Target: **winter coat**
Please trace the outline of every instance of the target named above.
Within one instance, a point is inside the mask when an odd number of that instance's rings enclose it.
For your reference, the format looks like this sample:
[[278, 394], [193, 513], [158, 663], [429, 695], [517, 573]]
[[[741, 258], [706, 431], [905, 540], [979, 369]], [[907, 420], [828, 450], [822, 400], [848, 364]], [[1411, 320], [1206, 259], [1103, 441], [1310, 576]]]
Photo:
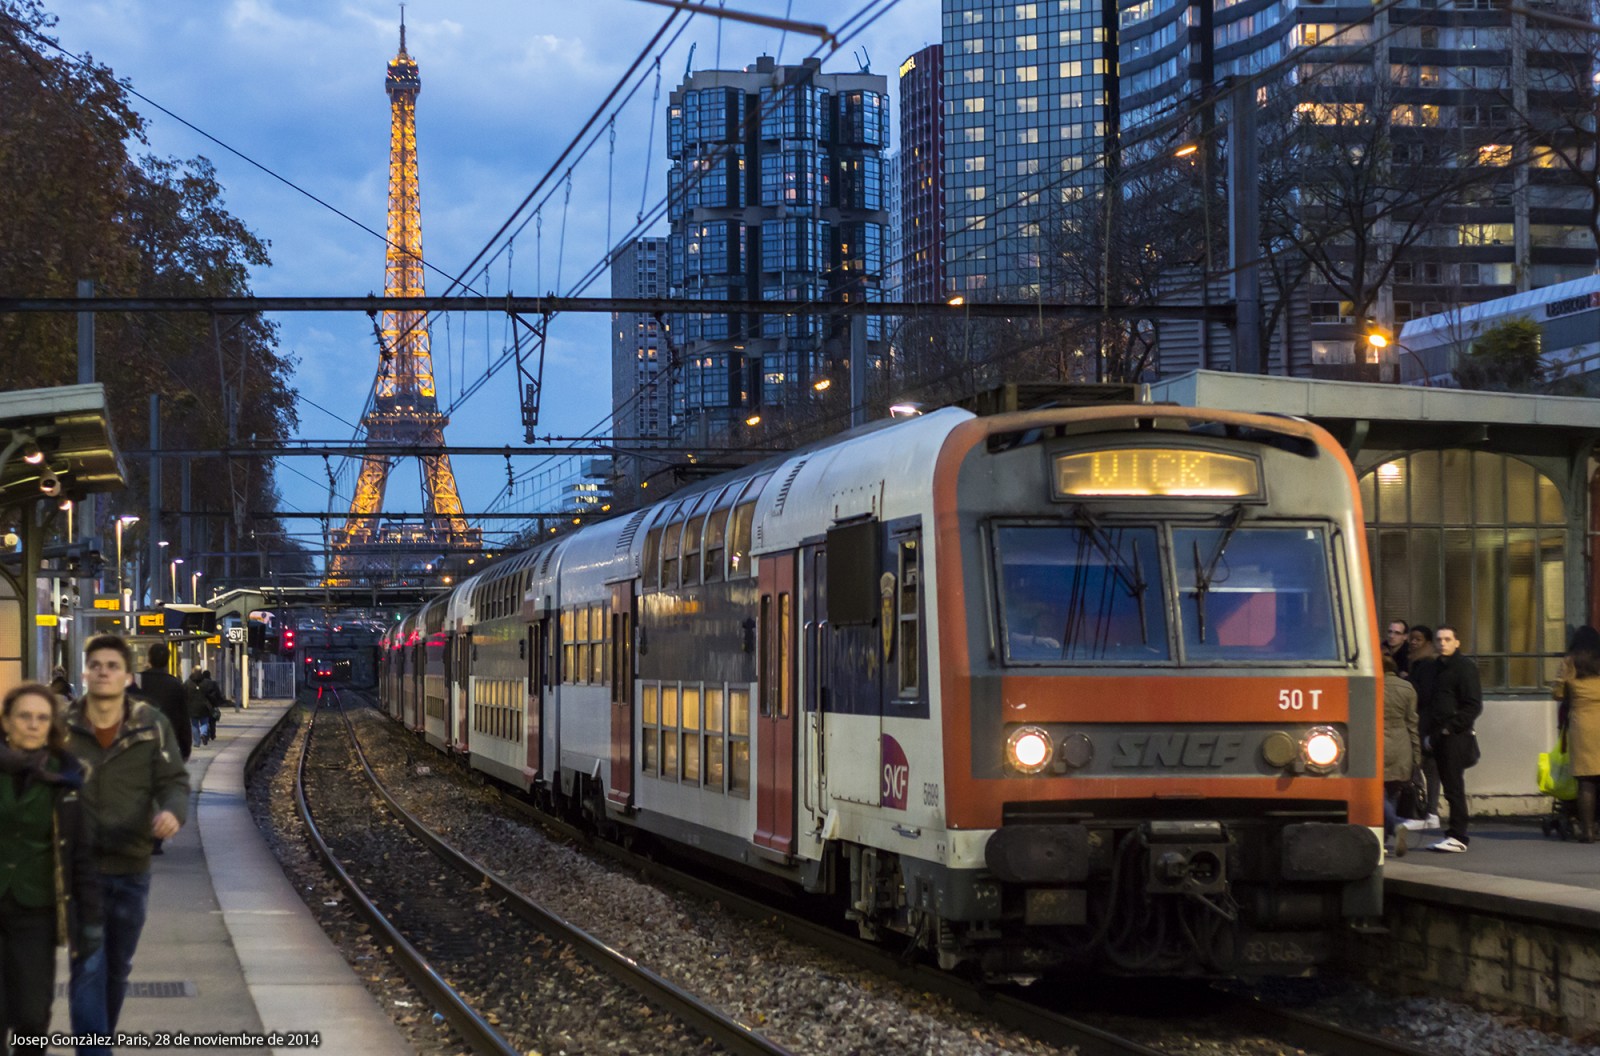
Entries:
[[1470, 731], [1483, 709], [1483, 699], [1477, 662], [1459, 652], [1449, 657], [1439, 657], [1435, 664], [1433, 693], [1426, 706], [1431, 719], [1430, 730], [1447, 734], [1460, 734]]
[[0, 856], [14, 856], [23, 846], [19, 833], [10, 831], [23, 812], [38, 804], [48, 811], [51, 848], [49, 885], [45, 897], [55, 905], [55, 944], [68, 947], [76, 956], [83, 927], [102, 925], [100, 886], [93, 856], [94, 835], [91, 819], [83, 808], [81, 791], [87, 777], [86, 767], [68, 752], [54, 752], [45, 764], [54, 779], [42, 781], [29, 773], [24, 779], [19, 799], [12, 773], [0, 771], [0, 782], [6, 783], [0, 794], [6, 816], [0, 819], [0, 831], [11, 832], [0, 848]]
[[192, 727], [183, 683], [167, 671], [152, 668], [140, 673], [140, 689], [146, 700], [155, 705], [168, 720], [178, 741], [182, 758], [187, 761], [192, 751]]
[[1388, 674], [1384, 681], [1384, 778], [1386, 782], [1407, 782], [1421, 763], [1421, 743], [1419, 731], [1416, 690], [1397, 674]]
[[75, 702], [67, 713], [70, 750], [88, 764], [90, 775], [83, 792], [83, 801], [96, 826], [95, 857], [99, 871], [113, 876], [147, 873], [154, 844], [150, 821], [156, 812], [169, 811], [182, 823], [187, 819], [190, 792], [189, 779], [172, 726], [153, 704], [125, 697], [124, 718], [117, 737], [108, 750], [101, 748], [85, 712], [85, 701]]
[[1583, 777], [1600, 776], [1600, 676], [1556, 681], [1554, 692], [1555, 699], [1567, 701], [1568, 747], [1571, 758], [1573, 775]]

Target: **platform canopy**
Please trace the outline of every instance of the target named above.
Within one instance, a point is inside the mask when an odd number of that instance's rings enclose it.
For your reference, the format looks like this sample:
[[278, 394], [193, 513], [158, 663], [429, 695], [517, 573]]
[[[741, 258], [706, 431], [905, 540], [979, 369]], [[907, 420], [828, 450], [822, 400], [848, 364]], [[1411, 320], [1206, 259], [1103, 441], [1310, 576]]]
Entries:
[[104, 386], [97, 383], [49, 388], [0, 392], [0, 506], [11, 507], [57, 496], [78, 499], [92, 493], [122, 489], [125, 485], [125, 468], [111, 432]]

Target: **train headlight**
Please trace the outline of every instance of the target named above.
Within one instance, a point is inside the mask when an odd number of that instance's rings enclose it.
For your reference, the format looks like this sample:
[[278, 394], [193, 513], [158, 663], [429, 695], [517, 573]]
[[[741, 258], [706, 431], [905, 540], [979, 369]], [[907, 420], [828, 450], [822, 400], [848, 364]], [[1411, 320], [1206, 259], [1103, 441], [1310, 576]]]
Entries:
[[1333, 727], [1315, 727], [1308, 731], [1301, 743], [1301, 757], [1307, 770], [1314, 773], [1327, 773], [1337, 768], [1343, 760], [1345, 752], [1345, 746], [1342, 736]]
[[1053, 743], [1047, 731], [1035, 726], [1022, 726], [1011, 733], [1006, 742], [1007, 761], [1012, 768], [1022, 773], [1033, 774], [1040, 772], [1050, 763], [1053, 752]]

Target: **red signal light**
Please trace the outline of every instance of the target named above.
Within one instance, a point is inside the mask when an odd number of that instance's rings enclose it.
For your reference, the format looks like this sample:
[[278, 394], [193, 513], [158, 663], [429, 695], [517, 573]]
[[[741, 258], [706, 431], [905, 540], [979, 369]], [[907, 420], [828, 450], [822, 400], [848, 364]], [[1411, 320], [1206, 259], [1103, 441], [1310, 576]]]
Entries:
[[295, 646], [295, 630], [285, 628], [282, 634], [282, 651], [286, 653], [293, 653]]

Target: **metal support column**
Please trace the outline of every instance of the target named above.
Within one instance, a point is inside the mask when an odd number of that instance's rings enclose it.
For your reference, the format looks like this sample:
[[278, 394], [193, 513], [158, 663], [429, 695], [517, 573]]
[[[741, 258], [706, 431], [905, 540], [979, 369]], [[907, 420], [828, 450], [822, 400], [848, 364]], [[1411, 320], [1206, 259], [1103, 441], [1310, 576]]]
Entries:
[[162, 461], [159, 453], [161, 446], [160, 393], [151, 393], [149, 407], [150, 458], [149, 463], [149, 489], [147, 518], [147, 550], [149, 562], [148, 577], [150, 603], [154, 605], [162, 596], [162, 580], [165, 572], [160, 545], [163, 530], [161, 520]]
[[849, 379], [850, 409], [850, 423], [852, 427], [863, 425], [867, 419], [867, 316], [855, 315], [850, 318]]
[[1234, 79], [1231, 84], [1229, 104], [1229, 266], [1237, 312], [1231, 369], [1235, 372], [1269, 373], [1260, 326], [1260, 284], [1258, 260], [1260, 249], [1259, 174], [1256, 93], [1250, 82]]

